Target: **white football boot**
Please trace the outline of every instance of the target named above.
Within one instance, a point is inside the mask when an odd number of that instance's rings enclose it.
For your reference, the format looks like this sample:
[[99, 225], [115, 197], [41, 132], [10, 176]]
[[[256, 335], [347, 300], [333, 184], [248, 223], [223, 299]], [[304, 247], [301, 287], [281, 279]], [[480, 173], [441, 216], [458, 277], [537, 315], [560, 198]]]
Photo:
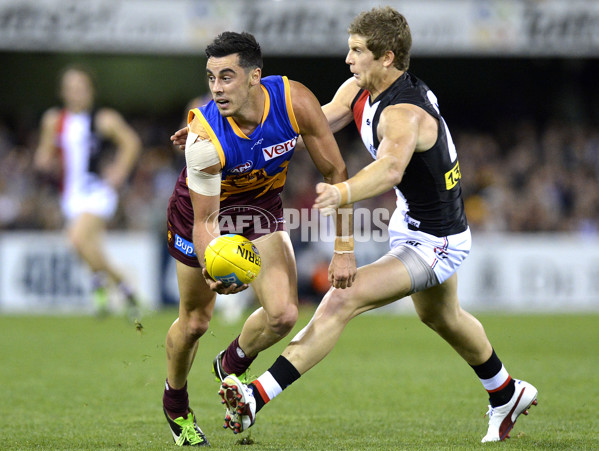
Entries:
[[236, 376], [231, 374], [226, 376], [223, 381], [219, 393], [222, 399], [222, 403], [226, 405], [227, 410], [224, 427], [232, 429], [235, 434], [239, 433], [246, 430], [253, 425], [255, 421], [256, 403], [253, 392], [248, 386], [242, 383]]
[[514, 379], [515, 383], [515, 391], [513, 397], [505, 404], [500, 406], [494, 407], [489, 406], [489, 410], [487, 413], [489, 416], [489, 425], [487, 433], [483, 438], [481, 442], [490, 442], [501, 441], [509, 437], [508, 433], [510, 432], [520, 414], [528, 415], [528, 409], [532, 405], [537, 405], [537, 389], [532, 385], [524, 381]]

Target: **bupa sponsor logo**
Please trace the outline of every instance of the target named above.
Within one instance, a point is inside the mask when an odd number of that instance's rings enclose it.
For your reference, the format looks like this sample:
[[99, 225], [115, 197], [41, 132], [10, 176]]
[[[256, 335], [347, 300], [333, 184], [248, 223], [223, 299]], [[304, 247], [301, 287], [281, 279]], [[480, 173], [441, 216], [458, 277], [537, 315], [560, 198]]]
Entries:
[[175, 238], [174, 247], [181, 252], [187, 256], [196, 257], [196, 255], [193, 244], [189, 241], [183, 238], [177, 234], [175, 234]]
[[231, 169], [229, 172], [239, 174], [249, 171], [253, 166], [253, 160], [249, 160], [244, 163], [237, 166]]
[[272, 146], [266, 148], [262, 148], [262, 150], [265, 161], [278, 157], [287, 153], [291, 151], [295, 148], [297, 141], [297, 137], [292, 139], [285, 142], [276, 144]]

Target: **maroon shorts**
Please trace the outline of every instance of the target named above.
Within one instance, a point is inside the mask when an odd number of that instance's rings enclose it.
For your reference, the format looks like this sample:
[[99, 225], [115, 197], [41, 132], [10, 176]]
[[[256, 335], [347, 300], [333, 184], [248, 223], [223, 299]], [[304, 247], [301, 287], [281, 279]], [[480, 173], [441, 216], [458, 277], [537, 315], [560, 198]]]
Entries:
[[[283, 208], [280, 193], [283, 189], [275, 189], [255, 198], [256, 192], [248, 192], [235, 195], [221, 201], [219, 216], [219, 225], [221, 234], [233, 233], [242, 235], [251, 240], [278, 230], [284, 230]], [[167, 232], [169, 254], [177, 260], [191, 267], [201, 267], [193, 246], [193, 209], [186, 181], [187, 175], [186, 167], [181, 173], [176, 183], [167, 208]]]

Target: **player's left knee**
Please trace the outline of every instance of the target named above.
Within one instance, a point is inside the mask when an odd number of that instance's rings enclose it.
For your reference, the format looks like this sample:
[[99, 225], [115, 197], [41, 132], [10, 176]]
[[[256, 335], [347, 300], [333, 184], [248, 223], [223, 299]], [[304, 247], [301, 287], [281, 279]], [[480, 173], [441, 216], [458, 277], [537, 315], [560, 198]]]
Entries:
[[192, 343], [196, 341], [206, 333], [209, 327], [209, 318], [198, 316], [194, 316], [187, 322], [187, 326], [185, 330], [185, 335], [188, 340]]

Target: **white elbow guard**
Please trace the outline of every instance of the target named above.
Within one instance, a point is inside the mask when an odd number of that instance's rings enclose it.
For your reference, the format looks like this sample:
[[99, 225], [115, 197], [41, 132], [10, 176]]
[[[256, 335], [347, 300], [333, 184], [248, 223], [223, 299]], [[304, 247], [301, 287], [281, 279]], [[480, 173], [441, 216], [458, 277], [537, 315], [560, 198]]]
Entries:
[[188, 187], [198, 193], [207, 196], [219, 195], [221, 191], [221, 176], [220, 172], [215, 174], [208, 173], [202, 170], [221, 162], [216, 147], [208, 140], [196, 140], [197, 134], [191, 141], [191, 132], [187, 140], [185, 152], [187, 168], [188, 182]]

